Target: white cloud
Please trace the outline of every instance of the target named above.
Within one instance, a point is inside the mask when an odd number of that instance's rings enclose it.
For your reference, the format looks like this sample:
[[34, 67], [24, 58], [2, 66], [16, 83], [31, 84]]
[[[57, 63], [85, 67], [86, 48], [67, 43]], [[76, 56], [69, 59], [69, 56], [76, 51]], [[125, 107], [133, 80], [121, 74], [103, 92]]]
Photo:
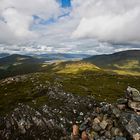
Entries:
[[60, 9], [58, 3], [54, 0], [39, 0], [33, 1], [35, 0], [30, 0], [26, 2], [25, 0], [1, 0], [0, 3], [0, 18], [1, 16], [0, 25], [0, 29], [4, 32], [0, 32], [0, 42], [11, 43], [18, 43], [22, 41], [23, 42], [30, 40], [39, 35], [38, 33], [32, 30], [32, 25], [34, 21], [33, 16], [36, 15], [47, 20], [48, 19], [51, 17], [57, 17], [60, 13]]
[[[55, 53], [60, 52], [84, 53], [93, 54], [110, 53], [114, 52], [118, 50], [122, 50], [134, 48], [140, 48], [139, 46], [127, 45], [123, 45], [122, 44], [137, 43], [140, 44], [140, 1], [138, 0], [98, 0], [72, 0], [72, 6], [70, 14], [65, 14], [68, 16], [61, 16], [70, 11], [70, 9], [63, 9], [59, 7], [58, 0], [28, 0], [26, 3], [26, 0], [0, 0], [0, 52], [25, 53], [46, 53], [51, 52]], [[39, 23], [40, 19], [34, 21], [33, 15], [36, 15], [41, 18], [47, 20], [53, 17], [56, 21], [54, 23], [45, 25]], [[117, 44], [121, 44], [121, 45], [111, 45], [113, 44]]]
[[81, 19], [79, 24], [77, 28], [73, 34], [73, 37], [82, 38], [86, 38], [90, 37], [91, 38], [95, 38], [101, 41], [105, 41], [116, 42], [116, 43], [121, 42], [128, 43], [132, 43], [140, 42], [140, 27], [139, 29], [140, 21], [140, 1], [138, 0], [132, 0], [134, 1], [126, 0], [85, 0], [87, 1], [82, 3], [82, 0], [78, 0], [78, 2], [75, 0], [73, 4], [78, 5], [75, 9], [73, 15], [77, 14], [75, 13], [80, 13], [79, 16]]
[[27, 15], [25, 15], [21, 13], [14, 8], [7, 8], [7, 9], [3, 11], [2, 16], [3, 16], [5, 21], [6, 21], [6, 25], [9, 29], [10, 31], [14, 33], [15, 36], [20, 37], [24, 37], [29, 36], [33, 37], [33, 31], [32, 33], [29, 29], [32, 22], [32, 17]]

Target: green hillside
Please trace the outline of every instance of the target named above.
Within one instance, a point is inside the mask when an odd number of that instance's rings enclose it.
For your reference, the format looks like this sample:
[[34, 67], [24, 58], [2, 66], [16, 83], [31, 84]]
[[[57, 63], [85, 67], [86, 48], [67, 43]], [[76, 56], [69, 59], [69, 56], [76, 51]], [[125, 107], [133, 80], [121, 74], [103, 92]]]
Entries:
[[40, 71], [41, 66], [44, 61], [42, 59], [38, 59], [30, 56], [15, 54], [11, 55], [10, 55], [6, 57], [1, 58], [0, 61], [0, 79], [8, 77], [13, 76], [24, 74], [32, 73], [35, 72]]
[[[25, 103], [37, 108], [47, 103], [48, 98], [46, 94], [50, 88], [51, 87], [55, 88], [55, 90], [63, 90], [64, 92], [71, 93], [77, 95], [84, 96], [88, 96], [88, 95], [92, 96], [96, 99], [102, 101], [114, 102], [115, 101], [119, 98], [123, 96], [128, 85], [129, 85], [136, 88], [140, 90], [140, 76], [120, 75], [102, 70], [95, 66], [87, 63], [77, 62], [73, 62], [65, 63], [67, 62], [62, 62], [60, 63], [50, 64], [45, 66], [45, 68], [43, 65], [43, 72], [34, 73], [25, 75], [8, 78], [0, 81], [0, 113], [3, 114], [10, 111], [18, 105], [18, 103]], [[53, 104], [53, 101], [50, 102]]]
[[[35, 58], [29, 57], [18, 56], [11, 58], [6, 58], [1, 65], [6, 67], [0, 70], [0, 79], [4, 78], [0, 82], [0, 114], [4, 114], [11, 111], [14, 108], [20, 103], [25, 103], [37, 108], [47, 103], [49, 98], [46, 95], [50, 88], [55, 88], [55, 90], [63, 90], [64, 92], [71, 93], [75, 95], [86, 96], [92, 96], [96, 99], [100, 101], [104, 101], [113, 102], [124, 95], [126, 89], [129, 85], [136, 88], [140, 91], [140, 75], [139, 71], [130, 70], [131, 66], [136, 69], [139, 65], [138, 60], [139, 62], [139, 55], [135, 55], [136, 60], [124, 65], [120, 65], [123, 60], [117, 61], [115, 56], [113, 56], [117, 54], [112, 54], [114, 60], [108, 58], [108, 63], [112, 63], [113, 66], [109, 67], [105, 66], [98, 67], [99, 65], [93, 63], [89, 58], [83, 61], [59, 61], [47, 63], [43, 61], [43, 62]], [[22, 62], [22, 64], [12, 65], [18, 62]], [[54, 101], [48, 101], [54, 104]], [[59, 101], [57, 105], [61, 104]], [[122, 52], [120, 57], [122, 58]], [[132, 57], [129, 56], [132, 61]], [[113, 61], [116, 62], [113, 65]], [[104, 57], [109, 57], [108, 55]], [[16, 76], [12, 78], [11, 76]], [[5, 78], [9, 77], [11, 78]]]
[[84, 61], [92, 63], [100, 67], [100, 68], [116, 70], [134, 71], [140, 72], [140, 50], [130, 50], [126, 51], [118, 52], [117, 53], [105, 55], [98, 55], [83, 59]]

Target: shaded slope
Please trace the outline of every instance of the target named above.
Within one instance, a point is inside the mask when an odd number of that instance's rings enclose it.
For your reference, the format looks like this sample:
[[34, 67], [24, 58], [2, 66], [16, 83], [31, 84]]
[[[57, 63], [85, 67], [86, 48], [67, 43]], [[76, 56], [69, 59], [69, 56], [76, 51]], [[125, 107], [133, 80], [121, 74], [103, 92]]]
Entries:
[[102, 68], [109, 69], [116, 69], [129, 70], [140, 71], [140, 50], [129, 50], [127, 51], [117, 52], [117, 53], [106, 55], [98, 55], [83, 59], [85, 61], [93, 63], [98, 66]]
[[2, 78], [6, 78], [6, 77], [18, 75], [30, 73], [40, 71], [41, 65], [44, 61], [43, 59], [39, 59], [29, 56], [24, 55], [12, 54], [14, 55], [10, 55], [6, 57], [0, 59], [0, 79]]
[[0, 63], [1, 67], [3, 65], [14, 65], [15, 64], [16, 66], [16, 63], [22, 63], [20, 64], [27, 63], [34, 63], [42, 61], [36, 58], [34, 58], [30, 56], [15, 54], [12, 55], [10, 55], [6, 57], [0, 59]]
[[0, 58], [6, 57], [10, 55], [9, 53], [0, 53]]

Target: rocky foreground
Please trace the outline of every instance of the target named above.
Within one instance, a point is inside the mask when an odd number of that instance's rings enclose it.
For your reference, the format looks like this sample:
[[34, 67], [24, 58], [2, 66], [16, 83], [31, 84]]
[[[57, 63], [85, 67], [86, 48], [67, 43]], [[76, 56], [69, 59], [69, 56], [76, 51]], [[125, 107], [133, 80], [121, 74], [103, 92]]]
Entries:
[[37, 109], [35, 109], [27, 105], [20, 103], [17, 108], [12, 112], [6, 116], [0, 118], [0, 140], [70, 140], [72, 130], [71, 129], [73, 124], [78, 124], [81, 132], [86, 130], [90, 140], [129, 140], [133, 139], [136, 140], [140, 140], [140, 92], [133, 88], [128, 87], [125, 95], [123, 99], [118, 99], [117, 103], [112, 105], [104, 102], [97, 102], [94, 98], [90, 96], [86, 97], [77, 96], [70, 93], [66, 93], [62, 90], [60, 90], [58, 86], [48, 88], [50, 89], [45, 93], [48, 98], [47, 104]]

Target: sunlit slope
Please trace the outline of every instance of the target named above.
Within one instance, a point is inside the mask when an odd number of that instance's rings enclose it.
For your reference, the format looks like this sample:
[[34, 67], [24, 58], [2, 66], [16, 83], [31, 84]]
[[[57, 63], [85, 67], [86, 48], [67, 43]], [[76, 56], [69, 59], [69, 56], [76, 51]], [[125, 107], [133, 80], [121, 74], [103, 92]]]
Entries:
[[62, 73], [67, 74], [71, 73], [72, 74], [76, 74], [86, 71], [101, 71], [101, 69], [93, 64], [85, 62], [77, 61], [74, 62], [74, 61], [69, 62], [71, 61], [67, 62], [56, 63], [54, 68], [52, 69], [58, 73]]

